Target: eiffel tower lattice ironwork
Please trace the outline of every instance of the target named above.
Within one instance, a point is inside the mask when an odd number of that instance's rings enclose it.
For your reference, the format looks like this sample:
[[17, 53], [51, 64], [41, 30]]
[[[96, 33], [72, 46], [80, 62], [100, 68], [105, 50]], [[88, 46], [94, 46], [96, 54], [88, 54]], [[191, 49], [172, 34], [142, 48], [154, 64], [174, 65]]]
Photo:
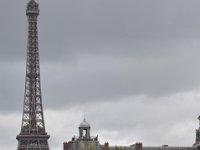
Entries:
[[39, 53], [38, 42], [37, 19], [37, 18], [39, 14], [39, 6], [34, 0], [30, 0], [27, 6], [26, 14], [28, 19], [28, 40], [27, 53], [26, 72], [25, 87], [24, 102], [22, 120], [21, 131], [19, 135], [17, 135], [18, 145], [17, 150], [49, 150], [48, 140], [50, 136], [46, 133], [44, 121], [42, 102], [41, 92], [40, 79]]

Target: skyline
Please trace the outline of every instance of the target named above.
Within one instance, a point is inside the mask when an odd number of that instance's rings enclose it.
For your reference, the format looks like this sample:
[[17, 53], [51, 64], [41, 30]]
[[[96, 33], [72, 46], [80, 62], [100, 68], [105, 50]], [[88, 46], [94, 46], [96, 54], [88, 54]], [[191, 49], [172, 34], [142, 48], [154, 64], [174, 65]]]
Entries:
[[[51, 149], [58, 150], [62, 148], [62, 143], [78, 133], [78, 125], [82, 121], [84, 113], [91, 126], [91, 134], [99, 136], [100, 143], [108, 142], [112, 145], [129, 145], [140, 141], [145, 145], [167, 145], [190, 146], [195, 142], [195, 131], [198, 127], [198, 121], [200, 98], [200, 71], [199, 67], [200, 61], [198, 57], [200, 53], [200, 22], [198, 18], [200, 1], [177, 0], [170, 2], [155, 0], [150, 1], [112, 0], [106, 0], [66, 1], [62, 0], [56, 1], [38, 1], [40, 6], [40, 15], [38, 19], [39, 42], [41, 73], [41, 82], [45, 122], [47, 132], [51, 135], [49, 143]], [[0, 67], [1, 71], [0, 80], [0, 134], [0, 149], [10, 150], [17, 147], [16, 135], [20, 132], [22, 114], [25, 77], [26, 51], [27, 41], [27, 19], [25, 13], [27, 1], [23, 0], [18, 2], [14, 1], [2, 1], [0, 7], [1, 26], [0, 31]]]

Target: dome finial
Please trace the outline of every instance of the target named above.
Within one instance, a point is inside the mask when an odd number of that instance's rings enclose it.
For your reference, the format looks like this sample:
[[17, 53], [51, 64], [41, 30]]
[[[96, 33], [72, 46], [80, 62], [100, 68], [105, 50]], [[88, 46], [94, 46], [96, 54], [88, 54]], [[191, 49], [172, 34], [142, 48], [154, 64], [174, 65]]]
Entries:
[[83, 122], [86, 122], [85, 113], [83, 113]]

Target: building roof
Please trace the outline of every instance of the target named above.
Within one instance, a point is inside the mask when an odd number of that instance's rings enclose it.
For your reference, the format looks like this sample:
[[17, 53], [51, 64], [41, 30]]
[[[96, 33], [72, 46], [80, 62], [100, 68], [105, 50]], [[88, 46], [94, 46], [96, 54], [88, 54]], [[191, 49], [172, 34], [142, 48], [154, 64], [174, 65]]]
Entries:
[[[198, 148], [196, 147], [191, 147], [193, 146], [189, 147], [180, 147], [176, 146], [178, 147], [171, 146], [173, 147], [169, 146], [142, 146], [142, 150], [198, 150]], [[116, 146], [111, 146], [108, 148], [111, 150], [137, 150], [135, 146], [117, 146], [119, 148], [116, 148]]]
[[195, 147], [174, 147], [172, 146], [173, 147], [168, 146], [170, 147], [166, 146], [157, 147], [155, 146], [145, 146], [141, 148], [144, 150], [197, 150], [197, 148]]

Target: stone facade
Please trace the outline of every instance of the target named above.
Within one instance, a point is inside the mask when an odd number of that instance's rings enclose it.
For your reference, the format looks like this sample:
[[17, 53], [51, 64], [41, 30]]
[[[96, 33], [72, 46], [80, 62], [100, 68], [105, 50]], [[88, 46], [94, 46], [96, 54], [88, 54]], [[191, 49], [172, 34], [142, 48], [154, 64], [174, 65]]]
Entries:
[[74, 141], [66, 142], [64, 144], [64, 150], [102, 150], [100, 145], [98, 141], [83, 141], [78, 140]]

